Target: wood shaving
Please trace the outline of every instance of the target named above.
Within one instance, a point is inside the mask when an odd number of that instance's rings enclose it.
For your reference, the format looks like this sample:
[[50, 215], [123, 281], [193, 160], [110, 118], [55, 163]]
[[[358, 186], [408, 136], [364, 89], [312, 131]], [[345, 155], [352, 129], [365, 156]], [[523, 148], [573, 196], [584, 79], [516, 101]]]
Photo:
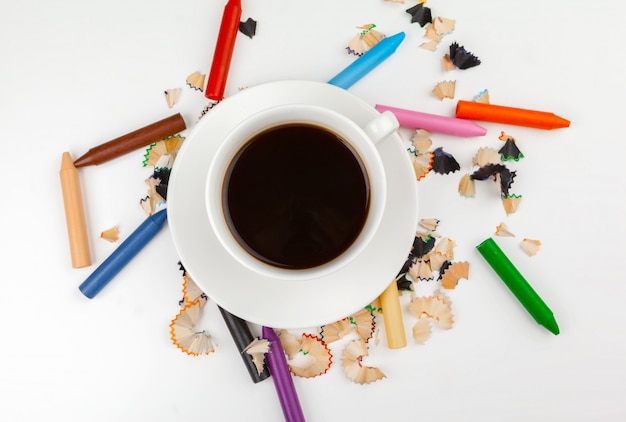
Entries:
[[440, 81], [435, 87], [432, 92], [440, 101], [446, 98], [453, 99], [455, 94], [455, 87], [456, 81]]
[[320, 337], [325, 343], [329, 344], [347, 336], [354, 331], [358, 337], [367, 342], [373, 335], [375, 328], [374, 315], [372, 310], [368, 308], [365, 308], [347, 317], [333, 323], [327, 324], [319, 328]]
[[474, 95], [473, 101], [475, 102], [489, 104], [490, 102], [489, 97], [489, 93], [487, 89], [485, 89], [475, 96]]
[[443, 265], [440, 274], [440, 279], [442, 287], [446, 289], [454, 289], [457, 285], [460, 279], [469, 279], [469, 263], [465, 261], [466, 262], [454, 262], [447, 266]]
[[428, 231], [428, 233], [436, 237], [440, 237], [440, 236], [436, 231], [438, 226], [440, 222], [441, 221], [435, 218], [430, 218], [426, 219], [420, 219], [418, 225], [424, 228]]
[[458, 192], [465, 197], [475, 197], [476, 191], [474, 178], [473, 180], [468, 172], [461, 177], [458, 188]]
[[472, 160], [472, 165], [474, 166], [483, 167], [489, 164], [502, 164], [501, 156], [499, 152], [493, 148], [486, 147], [482, 147], [476, 153]]
[[450, 71], [456, 69], [456, 67], [452, 62], [449, 55], [447, 54], [443, 56], [442, 61], [442, 69], [445, 71]]
[[294, 359], [296, 355], [300, 349], [300, 340], [298, 337], [284, 329], [282, 329], [276, 332], [279, 338], [283, 348], [289, 359]]
[[451, 329], [454, 323], [454, 319], [451, 309], [451, 304], [448, 298], [442, 293], [438, 292], [430, 296], [413, 297], [409, 305], [410, 312], [419, 319], [426, 317], [431, 319], [437, 327], [444, 329]]
[[324, 342], [328, 344], [332, 343], [342, 338], [343, 338], [351, 333], [351, 326], [349, 318], [344, 318], [344, 319], [325, 325], [320, 328], [320, 336]]
[[176, 88], [174, 89], [169, 89], [164, 91], [164, 93], [166, 101], [168, 108], [172, 108], [178, 101], [180, 97], [181, 92], [181, 88]]
[[415, 343], [420, 344], [424, 344], [431, 337], [432, 331], [431, 321], [427, 318], [420, 318], [414, 325], [412, 329], [412, 333]]
[[507, 215], [509, 215], [516, 212], [517, 211], [521, 201], [522, 197], [523, 196], [519, 195], [512, 194], [510, 195], [506, 195], [508, 196], [502, 198], [502, 203], [504, 208]]
[[294, 375], [305, 378], [310, 378], [325, 374], [332, 364], [332, 355], [327, 345], [317, 337], [309, 334], [303, 334], [301, 339], [299, 352], [308, 357], [308, 365], [298, 366], [291, 362], [289, 364], [290, 370]]
[[368, 384], [379, 380], [385, 378], [385, 374], [378, 368], [369, 366], [364, 366], [362, 363], [362, 358], [368, 356], [368, 353], [366, 343], [362, 340], [354, 340], [347, 344], [343, 351], [342, 360], [342, 365], [347, 376], [353, 381], [360, 384]]
[[411, 143], [415, 150], [417, 155], [425, 153], [429, 151], [432, 146], [432, 140], [430, 139], [431, 133], [427, 131], [422, 129], [418, 129], [411, 138]]
[[200, 73], [201, 72], [195, 71], [186, 78], [186, 82], [189, 87], [195, 90], [200, 92], [204, 91], [204, 87], [205, 75]]
[[515, 237], [515, 236], [502, 221], [498, 226], [496, 226], [495, 234], [496, 236], [509, 237]]
[[268, 340], [264, 339], [255, 338], [249, 345], [244, 348], [242, 352], [244, 352], [251, 356], [252, 360], [259, 375], [264, 371], [265, 363], [265, 355], [268, 353], [270, 344]]
[[119, 230], [117, 226], [115, 226], [101, 232], [100, 237], [101, 238], [108, 241], [112, 243], [116, 242], [119, 238]]
[[161, 195], [157, 192], [156, 188], [160, 183], [160, 179], [151, 178], [144, 180], [148, 187], [148, 195], [140, 200], [140, 204], [148, 216], [154, 214], [158, 204], [164, 200]]
[[432, 251], [427, 257], [432, 271], [440, 271], [441, 268], [444, 263], [448, 261], [448, 258], [441, 253], [440, 252], [436, 252]]
[[196, 329], [196, 323], [207, 300], [199, 299], [195, 301], [187, 304], [185, 304], [170, 324], [170, 336], [173, 343], [181, 350], [189, 355], [197, 356], [203, 354], [207, 355], [215, 350], [212, 341], [211, 336], [205, 331]]
[[432, 168], [434, 160], [434, 154], [429, 151], [428, 152], [421, 154], [411, 156], [411, 159], [416, 178], [418, 181], [422, 179], [429, 173]]
[[419, 49], [420, 48], [430, 51], [435, 51], [439, 43], [439, 42], [434, 40], [430, 40], [426, 42], [419, 45]]
[[434, 28], [434, 32], [439, 35], [445, 35], [449, 34], [453, 32], [455, 27], [455, 20], [441, 17], [437, 17], [433, 19], [431, 26]]
[[434, 279], [433, 271], [428, 260], [422, 259], [417, 259], [409, 269], [409, 274], [413, 279], [415, 281], [429, 281]]
[[197, 285], [193, 280], [188, 273], [185, 272], [183, 279], [183, 283], [182, 292], [183, 298], [180, 303], [182, 307], [183, 306], [188, 303], [194, 302], [202, 298], [207, 299], [206, 295], [204, 293]]
[[520, 246], [525, 253], [529, 256], [534, 256], [538, 253], [541, 246], [541, 241], [534, 239], [525, 238], [521, 241]]
[[359, 56], [361, 56], [374, 46], [380, 42], [385, 36], [384, 34], [374, 29], [377, 25], [373, 24], [366, 24], [356, 28], [361, 30], [348, 44], [346, 48], [349, 54], [353, 54]]
[[454, 258], [454, 249], [457, 245], [455, 241], [447, 237], [440, 240], [435, 247], [433, 251], [440, 253], [449, 260]]
[[185, 139], [185, 138], [179, 135], [174, 135], [154, 143], [147, 148], [144, 155], [143, 166], [145, 167], [149, 166], [158, 169], [167, 168], [171, 169], [176, 156]]

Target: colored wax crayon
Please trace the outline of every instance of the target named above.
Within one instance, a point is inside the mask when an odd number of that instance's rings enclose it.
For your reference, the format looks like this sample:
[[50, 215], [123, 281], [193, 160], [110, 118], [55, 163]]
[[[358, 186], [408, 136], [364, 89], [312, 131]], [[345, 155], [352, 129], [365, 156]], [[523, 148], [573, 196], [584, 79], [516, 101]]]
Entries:
[[186, 125], [181, 115], [178, 113], [156, 122], [117, 138], [90, 149], [89, 151], [74, 161], [75, 167], [81, 167], [91, 165], [97, 165], [118, 157], [125, 154], [178, 133], [186, 129]]
[[327, 83], [346, 89], [350, 87], [368, 73], [394, 53], [405, 37], [405, 33], [401, 32], [392, 36], [384, 38], [351, 64], [330, 80]]
[[375, 107], [379, 112], [390, 111], [395, 115], [402, 127], [417, 129], [422, 129], [431, 132], [464, 137], [483, 136], [487, 133], [486, 129], [468, 120], [451, 117], [437, 115], [399, 108], [377, 104]]
[[255, 338], [252, 334], [246, 321], [232, 314], [221, 307], [218, 306], [221, 314], [240, 354], [251, 378], [254, 383], [257, 383], [269, 377], [270, 375], [266, 366], [260, 374], [257, 369], [257, 368], [249, 354], [245, 353], [245, 349]]
[[402, 314], [402, 310], [399, 299], [399, 295], [397, 285], [397, 281], [394, 279], [380, 296], [379, 299], [382, 310], [383, 318], [388, 346], [391, 349], [404, 348], [407, 344]]
[[228, 73], [229, 71], [242, 12], [241, 0], [228, 0], [227, 4], [225, 5], [222, 18], [207, 84], [205, 91], [205, 97], [217, 101], [223, 100]]
[[266, 355], [266, 361], [275, 386], [276, 391], [282, 408], [284, 417], [286, 422], [303, 422], [305, 419], [294, 385], [292, 376], [288, 366], [284, 351], [279, 338], [272, 327], [262, 326], [262, 337], [270, 342], [270, 347], [269, 351]]
[[510, 290], [535, 320], [539, 324], [543, 326], [555, 335], [559, 334], [560, 330], [552, 312], [499, 247], [492, 238], [488, 238], [476, 247], [480, 253], [494, 270]]
[[539, 111], [475, 102], [459, 100], [456, 109], [456, 117], [466, 119], [484, 121], [550, 130], [557, 128], [564, 128], [570, 126], [570, 121], [565, 119], [550, 112]]
[[91, 259], [89, 241], [81, 191], [79, 173], [73, 162], [69, 152], [64, 152], [62, 156], [62, 162], [60, 171], [60, 175], [62, 191], [71, 256], [71, 260], [73, 268], [81, 268], [91, 265]]
[[118, 246], [116, 250], [101, 264], [94, 271], [79, 287], [80, 291], [87, 297], [91, 299], [101, 291], [132, 259], [160, 230], [163, 226], [167, 218], [166, 209], [164, 209], [148, 217], [138, 228], [134, 230], [124, 242]]

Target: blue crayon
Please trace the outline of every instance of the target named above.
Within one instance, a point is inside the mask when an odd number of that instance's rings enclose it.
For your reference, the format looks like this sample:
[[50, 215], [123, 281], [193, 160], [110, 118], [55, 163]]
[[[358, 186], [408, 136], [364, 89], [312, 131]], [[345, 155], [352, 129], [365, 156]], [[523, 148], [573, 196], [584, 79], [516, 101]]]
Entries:
[[347, 90], [350, 87], [377, 66], [394, 53], [405, 37], [405, 33], [401, 32], [392, 36], [384, 38], [382, 40], [329, 81], [328, 83]]
[[160, 230], [163, 226], [167, 218], [166, 209], [164, 209], [147, 218], [103, 263], [96, 268], [93, 272], [79, 287], [80, 290], [86, 297], [91, 299], [101, 291], [124, 267]]

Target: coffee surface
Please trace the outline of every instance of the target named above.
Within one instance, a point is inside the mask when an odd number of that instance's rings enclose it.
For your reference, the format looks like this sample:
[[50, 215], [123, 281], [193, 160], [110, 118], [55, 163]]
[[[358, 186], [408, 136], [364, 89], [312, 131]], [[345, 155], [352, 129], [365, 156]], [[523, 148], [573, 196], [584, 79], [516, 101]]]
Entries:
[[366, 172], [357, 154], [337, 135], [320, 127], [304, 124], [291, 124], [272, 128], [255, 136], [237, 153], [226, 174], [223, 193], [225, 216], [233, 234], [242, 247], [259, 260], [280, 268], [303, 269], [315, 267], [330, 261], [342, 254], [359, 235], [367, 217], [369, 205], [369, 185]]

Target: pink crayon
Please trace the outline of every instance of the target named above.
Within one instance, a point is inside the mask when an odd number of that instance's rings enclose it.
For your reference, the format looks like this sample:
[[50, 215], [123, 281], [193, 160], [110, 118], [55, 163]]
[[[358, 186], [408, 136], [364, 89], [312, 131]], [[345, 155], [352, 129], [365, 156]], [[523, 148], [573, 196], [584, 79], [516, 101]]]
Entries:
[[423, 129], [431, 132], [451, 135], [464, 137], [483, 136], [487, 133], [487, 129], [476, 124], [468, 120], [431, 114], [377, 104], [375, 107], [379, 112], [390, 111], [395, 115], [402, 127], [417, 129]]

